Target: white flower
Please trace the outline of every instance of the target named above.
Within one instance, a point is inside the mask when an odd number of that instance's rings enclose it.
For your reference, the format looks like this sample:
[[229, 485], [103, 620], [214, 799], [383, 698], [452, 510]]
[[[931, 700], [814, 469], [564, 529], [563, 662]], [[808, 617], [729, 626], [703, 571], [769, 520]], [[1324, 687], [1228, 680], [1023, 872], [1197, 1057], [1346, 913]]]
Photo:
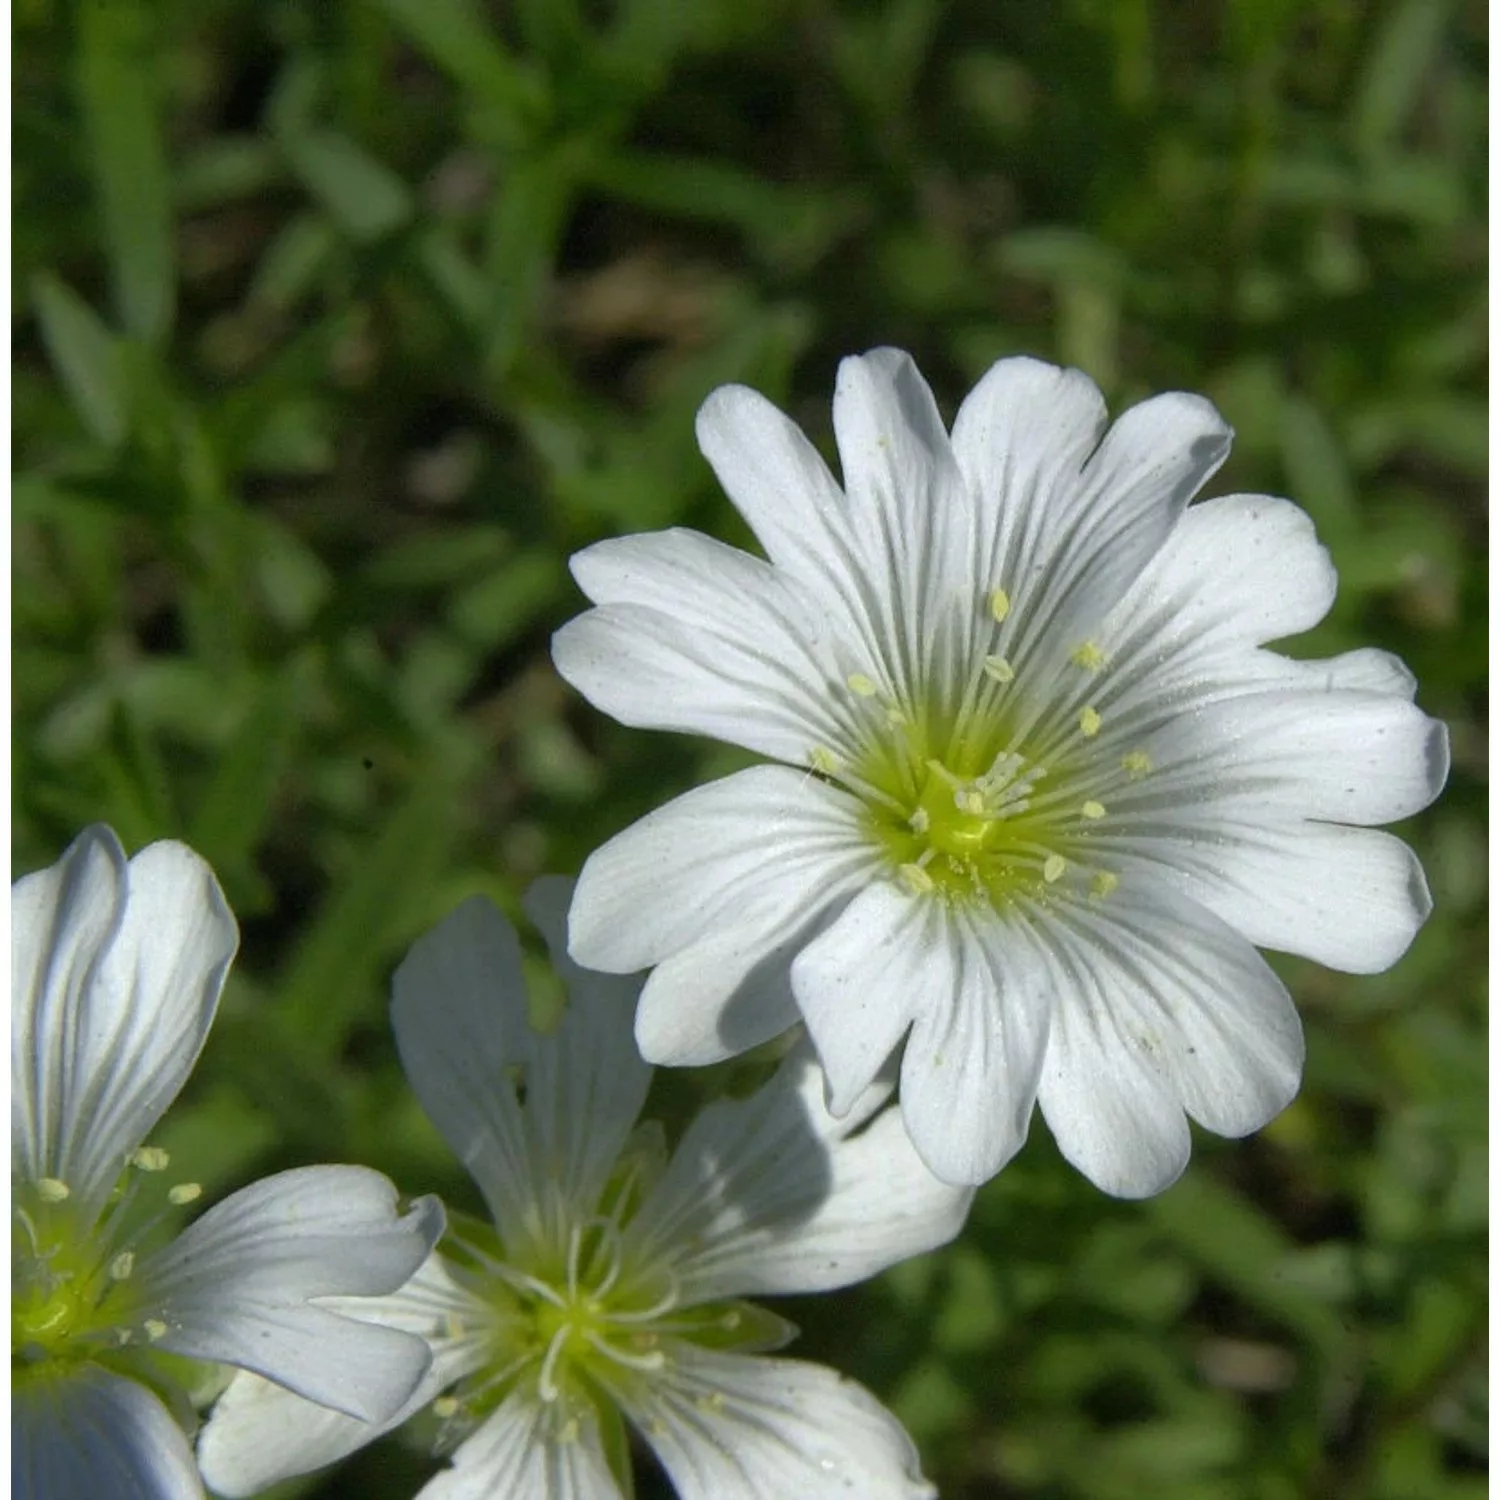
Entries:
[[331, 1294], [386, 1292], [404, 1283], [442, 1231], [441, 1206], [427, 1199], [400, 1218], [388, 1180], [361, 1167], [326, 1166], [282, 1172], [230, 1196], [164, 1246], [152, 1232], [170, 1206], [194, 1201], [196, 1185], [162, 1183], [166, 1153], [141, 1145], [185, 1082], [205, 1040], [237, 942], [236, 926], [207, 864], [181, 843], [154, 843], [129, 862], [108, 828], [88, 828], [55, 865], [12, 886], [12, 1485], [27, 1500], [71, 1500], [78, 1496], [197, 1497], [203, 1493], [187, 1434], [194, 1425], [191, 1392], [206, 1373], [191, 1361], [221, 1362], [260, 1372], [318, 1402], [375, 1421], [405, 1401], [431, 1360], [423, 1340], [340, 1317], [319, 1303]]
[[1379, 971], [1400, 957], [1431, 905], [1419, 864], [1404, 844], [1367, 826], [1411, 815], [1437, 795], [1447, 770], [1446, 732], [1412, 705], [1414, 682], [1395, 658], [1370, 649], [1319, 662], [1290, 661], [1261, 647], [1317, 623], [1334, 598], [1335, 574], [1305, 515], [1288, 501], [1242, 494], [1186, 505], [1227, 454], [1232, 433], [1206, 400], [1177, 393], [1142, 402], [1109, 427], [1100, 393], [1084, 375], [1021, 358], [995, 364], [963, 404], [950, 437], [914, 364], [900, 351], [880, 350], [842, 364], [833, 406], [843, 490], [798, 428], [760, 396], [740, 386], [717, 390], [699, 412], [699, 444], [769, 556], [767, 562], [684, 529], [603, 542], [573, 558], [577, 580], [598, 607], [566, 625], [553, 642], [558, 670], [596, 704], [628, 724], [717, 736], [785, 763], [744, 771], [680, 797], [605, 844], [584, 866], [571, 915], [571, 951], [580, 962], [613, 973], [655, 967], [640, 999], [636, 1036], [647, 1059], [680, 1065], [715, 1062], [805, 1019], [841, 1114], [905, 1037], [899, 1096], [916, 1149], [942, 1178], [975, 1184], [998, 1172], [1021, 1146], [1037, 1101], [1065, 1156], [1108, 1192], [1144, 1196], [1172, 1182], [1189, 1158], [1187, 1115], [1224, 1136], [1258, 1129], [1294, 1096], [1303, 1056], [1299, 1023], [1285, 991], [1252, 945], [1298, 953], [1351, 972]]
[[[407, 1074], [425, 1109], [476, 1180], [494, 1224], [450, 1224], [449, 1254], [434, 1257], [403, 1293], [346, 1307], [432, 1337], [434, 1369], [409, 1411], [436, 1396], [453, 1462], [421, 1491], [424, 1500], [520, 1495], [547, 1500], [629, 1494], [624, 1416], [652, 1447], [686, 1500], [787, 1496], [903, 1497], [930, 1494], [905, 1431], [863, 1388], [813, 1364], [763, 1357], [795, 1334], [786, 1321], [738, 1298], [843, 1287], [954, 1236], [972, 1194], [939, 1184], [920, 1163], [882, 1089], [871, 1091], [839, 1122], [823, 1109], [820, 1070], [804, 1047], [756, 1094], [707, 1106], [668, 1159], [659, 1127], [636, 1124], [652, 1073], [632, 1044], [631, 1013], [639, 982], [587, 973], [564, 953], [565, 881], [542, 881], [527, 900], [569, 988], [569, 1001], [557, 1029], [538, 1034], [529, 1023], [516, 935], [491, 904], [474, 898], [418, 943], [395, 976], [393, 1022]], [[198, 1452], [208, 1482], [227, 1496], [247, 1495], [282, 1477], [281, 1454], [330, 1463], [382, 1431], [319, 1411], [243, 1375], [233, 1382], [206, 1424]]]

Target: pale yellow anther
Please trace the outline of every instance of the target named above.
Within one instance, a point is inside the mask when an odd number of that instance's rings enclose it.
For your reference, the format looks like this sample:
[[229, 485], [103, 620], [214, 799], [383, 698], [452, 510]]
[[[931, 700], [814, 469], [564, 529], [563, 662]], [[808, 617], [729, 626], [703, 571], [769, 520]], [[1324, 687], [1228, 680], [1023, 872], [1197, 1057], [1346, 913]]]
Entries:
[[1085, 706], [1079, 713], [1078, 720], [1080, 731], [1086, 737], [1091, 738], [1098, 734], [1102, 723], [1102, 718], [1098, 711], [1092, 706]]
[[884, 711], [885, 722], [892, 728], [901, 729], [908, 727], [911, 721], [903, 711], [893, 706], [887, 706]]
[[1014, 680], [1015, 674], [1013, 667], [1003, 656], [995, 655], [989, 655], [984, 658], [983, 665], [983, 670], [988, 677], [1001, 684], [1008, 684]]
[[922, 865], [915, 863], [904, 863], [898, 867], [898, 874], [910, 892], [915, 895], [928, 895], [935, 889], [935, 882]]
[[839, 764], [836, 756], [826, 748], [819, 746], [812, 749], [809, 755], [809, 761], [812, 769], [826, 775], [832, 775], [836, 773]]
[[444, 1314], [443, 1327], [445, 1335], [450, 1339], [456, 1340], [462, 1337], [466, 1331], [465, 1324], [456, 1312], [450, 1310]]
[[108, 1268], [110, 1278], [115, 1281], [122, 1282], [129, 1279], [133, 1272], [135, 1258], [132, 1252], [126, 1251], [114, 1257]]
[[154, 1343], [165, 1337], [168, 1332], [168, 1325], [163, 1321], [156, 1319], [147, 1319], [142, 1326], [149, 1340]]
[[727, 1331], [733, 1331], [739, 1328], [743, 1320], [740, 1312], [731, 1308], [723, 1314], [719, 1320], [720, 1326]]
[[955, 792], [955, 805], [959, 811], [970, 817], [982, 817], [986, 811], [986, 801], [983, 793], [975, 787], [968, 787]]
[[1083, 803], [1080, 812], [1083, 817], [1090, 820], [1097, 820], [1103, 818], [1106, 814], [1106, 809], [1103, 803], [1096, 800], [1088, 800]]
[[1111, 871], [1100, 871], [1094, 878], [1091, 884], [1091, 895], [1094, 899], [1103, 901], [1119, 886], [1119, 877]]
[[704, 1411], [717, 1412], [721, 1411], [725, 1405], [725, 1398], [720, 1391], [709, 1391], [696, 1398], [696, 1405]]
[[1136, 750], [1128, 753], [1122, 757], [1121, 766], [1132, 780], [1139, 779], [1149, 774], [1153, 768], [1153, 763], [1149, 755], [1144, 750]]
[[193, 1202], [201, 1196], [203, 1191], [200, 1184], [188, 1182], [173, 1186], [167, 1193], [167, 1198], [170, 1203], [176, 1206], [181, 1206]]
[[44, 1177], [37, 1180], [36, 1189], [38, 1195], [44, 1203], [60, 1203], [71, 1197], [71, 1191], [67, 1184], [60, 1179]]
[[1061, 879], [1067, 868], [1066, 860], [1060, 855], [1054, 854], [1047, 857], [1043, 866], [1043, 879], [1050, 884], [1055, 883]]
[[558, 1428], [557, 1437], [560, 1442], [570, 1444], [577, 1442], [580, 1434], [580, 1425], [577, 1419], [569, 1416]]
[[850, 675], [846, 680], [848, 686], [856, 695], [867, 698], [875, 696], [878, 690], [876, 684], [868, 677], [863, 674], [856, 673]]
[[908, 820], [908, 826], [919, 835], [925, 834], [929, 831], [931, 820], [930, 815], [927, 809], [919, 806], [911, 815]]
[[1070, 660], [1078, 667], [1093, 672], [1100, 670], [1106, 663], [1108, 658], [1102, 649], [1096, 642], [1086, 641], [1077, 646], [1070, 654]]
[[435, 1399], [432, 1404], [432, 1411], [439, 1419], [446, 1420], [457, 1414], [460, 1404], [458, 1400], [451, 1396], [444, 1395]]
[[988, 600], [989, 612], [996, 623], [1002, 623], [1008, 616], [1011, 610], [1011, 601], [1009, 596], [1003, 588], [997, 587], [991, 591]]
[[669, 1430], [664, 1420], [659, 1417], [651, 1417], [646, 1425], [651, 1435], [659, 1438], [666, 1436]]
[[164, 1148], [145, 1146], [135, 1151], [131, 1158], [133, 1165], [143, 1172], [153, 1173], [165, 1170], [170, 1162], [170, 1155]]

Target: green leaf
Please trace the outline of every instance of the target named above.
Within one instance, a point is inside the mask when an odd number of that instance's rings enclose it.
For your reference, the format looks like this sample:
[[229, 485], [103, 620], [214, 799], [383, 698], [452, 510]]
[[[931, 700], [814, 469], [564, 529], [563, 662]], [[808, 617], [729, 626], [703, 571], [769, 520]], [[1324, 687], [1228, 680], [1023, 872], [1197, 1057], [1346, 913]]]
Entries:
[[169, 336], [174, 314], [175, 272], [171, 183], [158, 115], [156, 92], [159, 73], [148, 9], [134, 0], [112, 0], [75, 6], [78, 25], [76, 77], [85, 138], [101, 207], [115, 303], [124, 329], [147, 345], [160, 347]]
[[126, 402], [122, 363], [118, 342], [91, 308], [62, 282], [45, 271], [33, 278], [32, 289], [43, 340], [55, 369], [81, 421], [95, 438], [111, 448], [121, 442], [126, 432]]
[[363, 244], [383, 238], [404, 224], [413, 212], [413, 198], [405, 182], [347, 137], [325, 130], [311, 129], [286, 133], [280, 140], [294, 171], [335, 222], [352, 239]]

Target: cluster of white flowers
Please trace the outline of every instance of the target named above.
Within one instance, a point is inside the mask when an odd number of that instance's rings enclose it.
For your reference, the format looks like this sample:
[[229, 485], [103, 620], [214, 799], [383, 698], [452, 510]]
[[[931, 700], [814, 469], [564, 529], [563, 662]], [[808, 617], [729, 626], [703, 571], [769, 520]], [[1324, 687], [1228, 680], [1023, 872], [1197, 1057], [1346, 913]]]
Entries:
[[[308, 1166], [242, 1189], [167, 1240], [161, 1227], [198, 1189], [151, 1186], [170, 1163], [145, 1141], [195, 1065], [238, 938], [211, 871], [181, 844], [153, 844], [129, 862], [108, 830], [88, 829], [55, 865], [13, 886], [12, 1487], [22, 1497], [247, 1495], [337, 1460], [430, 1407], [446, 1459], [423, 1498], [629, 1496], [632, 1428], [686, 1498], [930, 1494], [908, 1434], [867, 1391], [821, 1367], [776, 1356], [796, 1329], [746, 1298], [844, 1287], [957, 1235], [974, 1191], [1021, 1148], [1037, 1103], [1065, 1156], [1108, 1193], [1140, 1197], [1170, 1185], [1190, 1155], [1189, 1119], [1231, 1137], [1262, 1127], [1299, 1087], [1303, 1039], [1294, 1007], [1257, 945], [1368, 973], [1396, 962], [1430, 908], [1421, 868], [1407, 846], [1373, 827], [1426, 807], [1447, 776], [1444, 728], [1420, 712], [1403, 665], [1378, 650], [1298, 662], [1264, 648], [1321, 620], [1334, 596], [1334, 572], [1305, 515], [1286, 501], [1244, 494], [1188, 505], [1229, 451], [1230, 430], [1200, 397], [1162, 395], [1109, 422], [1087, 378], [1024, 358], [997, 363], [963, 404], [950, 435], [912, 361], [881, 349], [842, 365], [833, 409], [844, 487], [790, 420], [749, 389], [718, 390], [699, 415], [701, 447], [767, 554], [763, 560], [684, 529], [599, 543], [573, 560], [592, 607], [555, 638], [557, 669], [588, 698], [626, 723], [720, 737], [774, 760], [677, 798], [592, 854], [577, 883], [541, 881], [526, 903], [569, 990], [560, 1020], [539, 1031], [526, 998], [517, 935], [493, 905], [471, 899], [417, 944], [395, 975], [391, 1023], [412, 1088], [479, 1188], [487, 1219], [451, 1215], [360, 1167]], [[701, 1065], [742, 1053], [796, 1028], [776, 1073], [753, 1095], [711, 1102], [675, 1141], [641, 1117], [655, 1064]]]

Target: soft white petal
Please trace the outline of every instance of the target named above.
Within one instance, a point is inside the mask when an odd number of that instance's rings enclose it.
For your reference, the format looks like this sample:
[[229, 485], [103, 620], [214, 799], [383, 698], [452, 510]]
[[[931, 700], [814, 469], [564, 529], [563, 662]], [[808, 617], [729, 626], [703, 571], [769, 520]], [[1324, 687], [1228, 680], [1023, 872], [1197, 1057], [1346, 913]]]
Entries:
[[1175, 824], [1238, 815], [1268, 819], [1306, 818], [1368, 826], [1404, 818], [1426, 807], [1443, 787], [1449, 765], [1446, 727], [1395, 695], [1339, 691], [1267, 691], [1215, 702], [1176, 719], [1142, 741], [1156, 768], [1149, 776], [1123, 789], [1110, 801], [1111, 833], [1150, 837], [1171, 833]]
[[532, 1039], [518, 938], [513, 928], [487, 898], [473, 896], [417, 941], [396, 971], [392, 983], [392, 1024], [405, 1072], [423, 1108], [478, 1185], [496, 1222], [515, 1223], [526, 1218], [536, 1199], [535, 1169], [527, 1129], [509, 1071], [529, 1058]]
[[978, 1184], [995, 1175], [1024, 1145], [1047, 1047], [1053, 997], [1041, 957], [1019, 937], [1016, 923], [997, 921], [991, 911], [956, 905], [942, 908], [949, 928], [946, 941], [933, 947], [933, 973], [902, 1058], [901, 1095], [904, 1120], [917, 1151], [939, 1177], [952, 1184]]
[[913, 899], [887, 878], [875, 881], [856, 897], [829, 930], [808, 946], [792, 965], [792, 982], [800, 1009], [827, 1075], [831, 1110], [840, 1115], [868, 1088], [905, 1033], [914, 1015], [926, 1005], [948, 977], [947, 948], [950, 934], [941, 908], [937, 902]]
[[432, 1349], [432, 1362], [409, 1399], [384, 1422], [367, 1422], [315, 1403], [248, 1371], [237, 1372], [207, 1418], [198, 1438], [197, 1457], [204, 1479], [215, 1492], [235, 1500], [261, 1492], [272, 1485], [338, 1462], [408, 1419], [458, 1379], [476, 1369], [485, 1355], [473, 1342], [446, 1336], [452, 1320], [476, 1322], [486, 1310], [448, 1276], [440, 1256], [434, 1252], [405, 1286], [381, 1298], [330, 1298], [325, 1305], [340, 1313], [425, 1338]]
[[630, 1228], [630, 1243], [645, 1262], [660, 1254], [673, 1256], [684, 1303], [832, 1289], [866, 1279], [896, 1262], [945, 1244], [962, 1226], [972, 1194], [938, 1182], [922, 1163], [906, 1135], [898, 1108], [880, 1108], [889, 1087], [873, 1090], [840, 1120], [825, 1108], [823, 1074], [805, 1042], [786, 1060], [771, 1081], [746, 1099], [716, 1101], [697, 1116]]
[[140, 1265], [132, 1284], [146, 1313], [168, 1325], [159, 1347], [192, 1357], [229, 1363], [264, 1375], [308, 1397], [366, 1420], [382, 1421], [403, 1404], [428, 1367], [430, 1353], [421, 1338], [340, 1316], [312, 1300], [337, 1295], [370, 1296], [392, 1292], [411, 1277], [442, 1233], [443, 1213], [436, 1199], [420, 1199], [398, 1218], [396, 1192], [384, 1176], [360, 1166], [315, 1166], [283, 1172], [248, 1186], [211, 1208], [169, 1245]]
[[571, 1411], [575, 1425], [565, 1438], [555, 1434], [557, 1414], [518, 1387], [454, 1453], [450, 1466], [421, 1489], [418, 1500], [497, 1500], [504, 1496], [539, 1500], [624, 1500], [610, 1471], [597, 1421], [585, 1407]]
[[203, 1490], [186, 1436], [161, 1401], [147, 1387], [90, 1365], [81, 1365], [62, 1379], [16, 1381], [12, 1393], [11, 1493], [15, 1500], [172, 1500], [202, 1500]]
[[567, 988], [568, 1002], [556, 1029], [531, 1041], [525, 1112], [536, 1143], [538, 1168], [556, 1190], [583, 1215], [592, 1211], [634, 1126], [650, 1084], [652, 1069], [639, 1054], [633, 1036], [635, 1001], [641, 985], [638, 977], [603, 974], [581, 968], [567, 955], [566, 920], [574, 883], [558, 877], [536, 881], [526, 895], [526, 911], [546, 939], [554, 969]]
[[599, 606], [564, 626], [553, 639], [553, 659], [561, 675], [600, 708], [627, 724], [715, 736], [794, 763], [803, 763], [814, 746], [838, 742], [843, 681], [830, 656], [822, 610], [761, 560], [692, 531], [676, 529], [601, 542], [575, 555], [570, 564], [580, 584]]
[[781, 1034], [799, 1021], [790, 975], [794, 959], [836, 917], [855, 890], [868, 878], [862, 853], [826, 870], [811, 864], [793, 880], [780, 878], [749, 892], [733, 919], [655, 966], [641, 993], [635, 1036], [642, 1055], [653, 1062], [678, 1066], [704, 1066], [738, 1054]]
[[1167, 542], [1189, 499], [1224, 460], [1233, 434], [1209, 403], [1196, 396], [1170, 392], [1129, 409], [1099, 439], [1103, 406], [1087, 378], [1025, 361], [1001, 361], [967, 399], [955, 425], [953, 447], [982, 514], [999, 514], [1000, 539], [982, 555], [993, 570], [983, 585], [1004, 588], [1012, 601], [1008, 627], [995, 648], [1010, 659], [1023, 683], [1030, 677], [1047, 677], [1077, 644], [1089, 638]]
[[1127, 840], [1112, 843], [1113, 861], [1120, 869], [1147, 867], [1210, 909], [1257, 946], [1301, 955], [1347, 973], [1377, 973], [1391, 967], [1405, 952], [1432, 908], [1424, 872], [1415, 854], [1397, 838], [1381, 831], [1328, 824], [1272, 822], [1247, 815], [1189, 829], [1164, 852], [1169, 863], [1139, 856]]
[[953, 695], [959, 674], [973, 657], [976, 633], [985, 619], [973, 586], [977, 518], [931, 392], [908, 354], [886, 347], [840, 362], [834, 398], [833, 419], [848, 500], [850, 530], [861, 558], [867, 605], [863, 615], [875, 624], [865, 643], [872, 655], [858, 666], [863, 673], [893, 685], [901, 702], [935, 693], [940, 699]]
[[656, 1452], [682, 1500], [765, 1500], [769, 1497], [795, 1497], [799, 1500], [848, 1500], [914, 1500], [937, 1493], [922, 1477], [916, 1448], [897, 1420], [864, 1388], [830, 1370], [798, 1361], [726, 1354], [681, 1345], [656, 1379], [620, 1394], [626, 1409]]
[[647, 968], [738, 919], [748, 901], [773, 884], [806, 891], [810, 900], [831, 874], [872, 858], [858, 801], [808, 774], [785, 767], [754, 767], [682, 795], [611, 839], [584, 862], [570, 914], [569, 949], [577, 962], [605, 972], [626, 973]]
[[1258, 495], [1234, 495], [1210, 499], [1191, 506], [1109, 623], [1108, 634], [1146, 630], [1161, 643], [1193, 642], [1216, 647], [1259, 645], [1305, 631], [1323, 619], [1333, 601], [1338, 580], [1327, 552], [1317, 540], [1311, 518], [1291, 501]]
[[143, 850], [126, 866], [118, 842], [107, 828], [85, 830], [54, 867], [24, 878], [13, 887], [13, 1153], [24, 1178], [53, 1177], [67, 1182], [82, 1217], [91, 1218], [101, 1209], [130, 1152], [140, 1145], [186, 1080], [207, 1034], [237, 941], [237, 929], [209, 867], [185, 845], [162, 841]]
[[755, 533], [771, 562], [782, 572], [808, 586], [814, 597], [831, 595], [852, 603], [851, 580], [856, 575], [845, 498], [817, 451], [798, 426], [758, 393], [744, 386], [730, 385], [715, 390], [704, 402], [695, 422], [699, 444], [725, 491]]
[[1182, 1172], [1191, 1144], [1182, 1109], [1219, 1134], [1239, 1136], [1261, 1127], [1295, 1096], [1304, 1055], [1300, 1023], [1283, 986], [1250, 943], [1218, 919], [1168, 890], [1131, 879], [1103, 902], [1056, 907], [1038, 917], [1038, 945], [1055, 969], [1058, 1001], [1038, 1100], [1063, 1154], [1105, 1191], [1133, 1198], [1160, 1191]]

